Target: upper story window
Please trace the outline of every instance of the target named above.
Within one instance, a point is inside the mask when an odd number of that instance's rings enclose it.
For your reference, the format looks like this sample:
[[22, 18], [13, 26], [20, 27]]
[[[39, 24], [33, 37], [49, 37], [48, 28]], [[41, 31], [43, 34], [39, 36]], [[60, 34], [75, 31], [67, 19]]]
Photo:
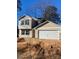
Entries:
[[29, 25], [29, 20], [25, 20], [25, 25]]
[[29, 25], [29, 20], [22, 20], [21, 23], [21, 25]]
[[24, 20], [22, 20], [21, 23], [21, 25], [24, 25]]

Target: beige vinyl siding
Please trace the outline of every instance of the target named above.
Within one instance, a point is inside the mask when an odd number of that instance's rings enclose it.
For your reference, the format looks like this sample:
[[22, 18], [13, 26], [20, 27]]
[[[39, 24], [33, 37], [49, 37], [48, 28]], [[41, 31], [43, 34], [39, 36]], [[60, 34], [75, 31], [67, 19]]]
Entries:
[[55, 31], [59, 31], [59, 38], [57, 39], [60, 39], [60, 28], [61, 30], [60, 26], [55, 24], [51, 22], [48, 23], [36, 29], [35, 30], [35, 38], [39, 38], [39, 32], [40, 30], [44, 30]]

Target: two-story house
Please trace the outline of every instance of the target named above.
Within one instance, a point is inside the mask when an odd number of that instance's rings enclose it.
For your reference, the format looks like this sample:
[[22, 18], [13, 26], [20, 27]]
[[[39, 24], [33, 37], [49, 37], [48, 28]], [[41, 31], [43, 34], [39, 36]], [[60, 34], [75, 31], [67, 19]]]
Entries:
[[20, 37], [27, 38], [31, 38], [44, 39], [60, 39], [61, 35], [61, 30], [59, 29], [61, 29], [60, 25], [57, 24], [52, 21], [48, 20], [38, 24], [38, 19], [37, 19], [33, 17], [27, 16], [23, 16], [19, 18], [19, 26], [18, 24], [19, 31], [19, 37], [22, 38]]
[[19, 22], [18, 26], [19, 32], [19, 37], [23, 37], [26, 38], [24, 37], [29, 38], [33, 37], [33, 32], [32, 28], [36, 26], [37, 26], [38, 23], [36, 18], [28, 16], [23, 16], [19, 18]]

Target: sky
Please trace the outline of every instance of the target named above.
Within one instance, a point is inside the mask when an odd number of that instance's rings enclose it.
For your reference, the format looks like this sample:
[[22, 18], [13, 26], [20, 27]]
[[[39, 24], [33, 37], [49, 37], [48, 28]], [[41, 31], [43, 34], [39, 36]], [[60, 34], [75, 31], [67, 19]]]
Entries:
[[[21, 0], [21, 8], [22, 10], [21, 11], [17, 11], [17, 18], [24, 15], [28, 15], [28, 14], [34, 17], [34, 15], [32, 15], [32, 13], [30, 13], [32, 11], [28, 12], [29, 9], [30, 9], [41, 1], [40, 0]], [[49, 4], [56, 7], [58, 10], [57, 12], [58, 14], [61, 14], [61, 0], [49, 0], [47, 1], [47, 0], [42, 0], [44, 3], [47, 3], [48, 2], [48, 4]], [[38, 11], [38, 13], [41, 13]], [[49, 1], [49, 2], [48, 2]]]

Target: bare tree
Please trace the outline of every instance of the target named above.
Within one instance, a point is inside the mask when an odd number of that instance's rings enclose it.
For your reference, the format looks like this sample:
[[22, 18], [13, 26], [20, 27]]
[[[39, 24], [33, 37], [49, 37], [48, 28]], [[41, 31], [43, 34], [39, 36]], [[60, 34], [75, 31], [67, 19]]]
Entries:
[[17, 10], [21, 10], [21, 1], [19, 0], [17, 0]]
[[54, 22], [55, 23], [60, 24], [61, 21], [58, 13], [57, 12], [57, 8], [54, 6], [49, 6], [45, 9], [44, 16], [44, 20], [49, 20]]

